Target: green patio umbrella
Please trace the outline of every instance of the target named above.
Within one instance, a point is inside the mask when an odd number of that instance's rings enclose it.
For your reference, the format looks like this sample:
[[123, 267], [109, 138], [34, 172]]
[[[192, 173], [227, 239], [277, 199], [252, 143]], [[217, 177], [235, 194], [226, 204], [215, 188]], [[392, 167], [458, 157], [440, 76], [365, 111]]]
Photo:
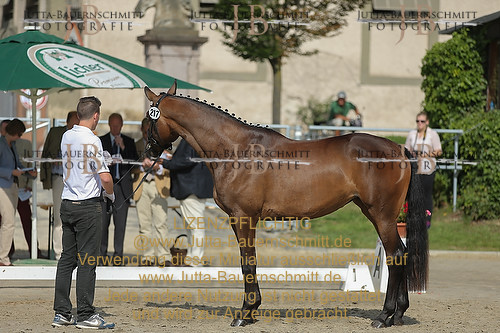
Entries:
[[[55, 36], [37, 31], [26, 31], [0, 40], [0, 90], [6, 91], [13, 90], [19, 94], [31, 99], [32, 109], [32, 128], [36, 128], [36, 99], [53, 92], [69, 89], [100, 88], [106, 89], [141, 88], [147, 86], [155, 88], [171, 87], [175, 78], [158, 72], [78, 45]], [[32, 254], [32, 258], [36, 258], [37, 241], [36, 214], [37, 202], [36, 187], [33, 187], [33, 207]], [[177, 79], [178, 89], [198, 89], [210, 92], [210, 90]], [[36, 151], [36, 129], [32, 132], [33, 151]], [[20, 89], [30, 89], [31, 95], [24, 93]], [[38, 89], [47, 90], [42, 94], [37, 94]]]
[[[83, 88], [142, 88], [146, 85], [155, 88], [171, 87], [175, 78], [158, 72], [78, 45], [72, 42], [67, 42], [58, 37], [37, 31], [27, 31], [22, 33], [0, 40], [0, 71], [2, 75], [0, 81], [0, 90], [37, 89], [64, 88], [68, 89]], [[178, 89], [200, 89], [210, 92], [210, 90], [177, 79]]]

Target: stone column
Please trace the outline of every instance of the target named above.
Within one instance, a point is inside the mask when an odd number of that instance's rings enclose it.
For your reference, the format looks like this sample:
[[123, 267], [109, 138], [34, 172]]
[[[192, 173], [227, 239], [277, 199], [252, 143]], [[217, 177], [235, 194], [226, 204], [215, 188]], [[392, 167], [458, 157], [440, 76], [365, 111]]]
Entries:
[[[191, 28], [169, 27], [156, 27], [151, 30], [148, 30], [145, 35], [138, 37], [139, 41], [144, 44], [145, 48], [146, 62], [146, 67], [187, 82], [198, 85], [199, 77], [199, 66], [200, 46], [206, 42], [208, 38], [199, 36], [197, 31]], [[182, 92], [193, 96], [198, 96], [198, 90], [188, 90]], [[165, 87], [165, 92], [166, 90], [170, 87]]]

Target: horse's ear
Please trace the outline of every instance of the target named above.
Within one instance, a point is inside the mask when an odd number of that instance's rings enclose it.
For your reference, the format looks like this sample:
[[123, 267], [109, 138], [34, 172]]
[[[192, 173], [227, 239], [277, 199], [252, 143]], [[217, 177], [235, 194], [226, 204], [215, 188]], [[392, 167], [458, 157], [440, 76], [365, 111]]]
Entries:
[[175, 95], [176, 94], [177, 84], [176, 80], [175, 79], [173, 84], [168, 91], [167, 94], [171, 95]]
[[146, 86], [145, 85], [144, 90], [145, 94], [147, 98], [151, 101], [153, 101], [154, 98], [157, 97], [155, 93], [152, 91]]

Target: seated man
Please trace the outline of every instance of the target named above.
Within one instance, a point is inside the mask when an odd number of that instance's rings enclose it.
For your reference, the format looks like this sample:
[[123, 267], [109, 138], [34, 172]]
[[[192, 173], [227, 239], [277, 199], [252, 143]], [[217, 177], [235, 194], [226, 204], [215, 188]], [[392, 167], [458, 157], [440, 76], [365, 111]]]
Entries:
[[[345, 126], [347, 121], [347, 126], [351, 125], [350, 124], [350, 119], [347, 117], [350, 110], [354, 110], [357, 116], [361, 116], [356, 106], [350, 102], [346, 101], [346, 95], [344, 91], [340, 91], [337, 96], [337, 101], [333, 101], [331, 104], [329, 117], [327, 122], [331, 125], [336, 126]], [[336, 130], [335, 134], [336, 136], [340, 135], [340, 131]]]

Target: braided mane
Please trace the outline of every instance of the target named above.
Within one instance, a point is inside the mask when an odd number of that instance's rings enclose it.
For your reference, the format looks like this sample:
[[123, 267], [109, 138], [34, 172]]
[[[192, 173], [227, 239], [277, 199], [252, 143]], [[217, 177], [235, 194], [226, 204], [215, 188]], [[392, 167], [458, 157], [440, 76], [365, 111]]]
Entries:
[[240, 116], [238, 119], [234, 113], [230, 114], [228, 110], [226, 109], [223, 110], [221, 106], [220, 105], [216, 107], [214, 103], [210, 103], [210, 104], [205, 100], [202, 101], [198, 98], [191, 98], [191, 96], [190, 95], [184, 96], [181, 94], [177, 95], [171, 95], [170, 97], [180, 98], [189, 100], [201, 105], [207, 107], [211, 110], [215, 111], [238, 122], [243, 124], [246, 125], [258, 128], [267, 129], [271, 130], [267, 124], [264, 128], [260, 123], [256, 124], [250, 123], [245, 120], [242, 120]]

